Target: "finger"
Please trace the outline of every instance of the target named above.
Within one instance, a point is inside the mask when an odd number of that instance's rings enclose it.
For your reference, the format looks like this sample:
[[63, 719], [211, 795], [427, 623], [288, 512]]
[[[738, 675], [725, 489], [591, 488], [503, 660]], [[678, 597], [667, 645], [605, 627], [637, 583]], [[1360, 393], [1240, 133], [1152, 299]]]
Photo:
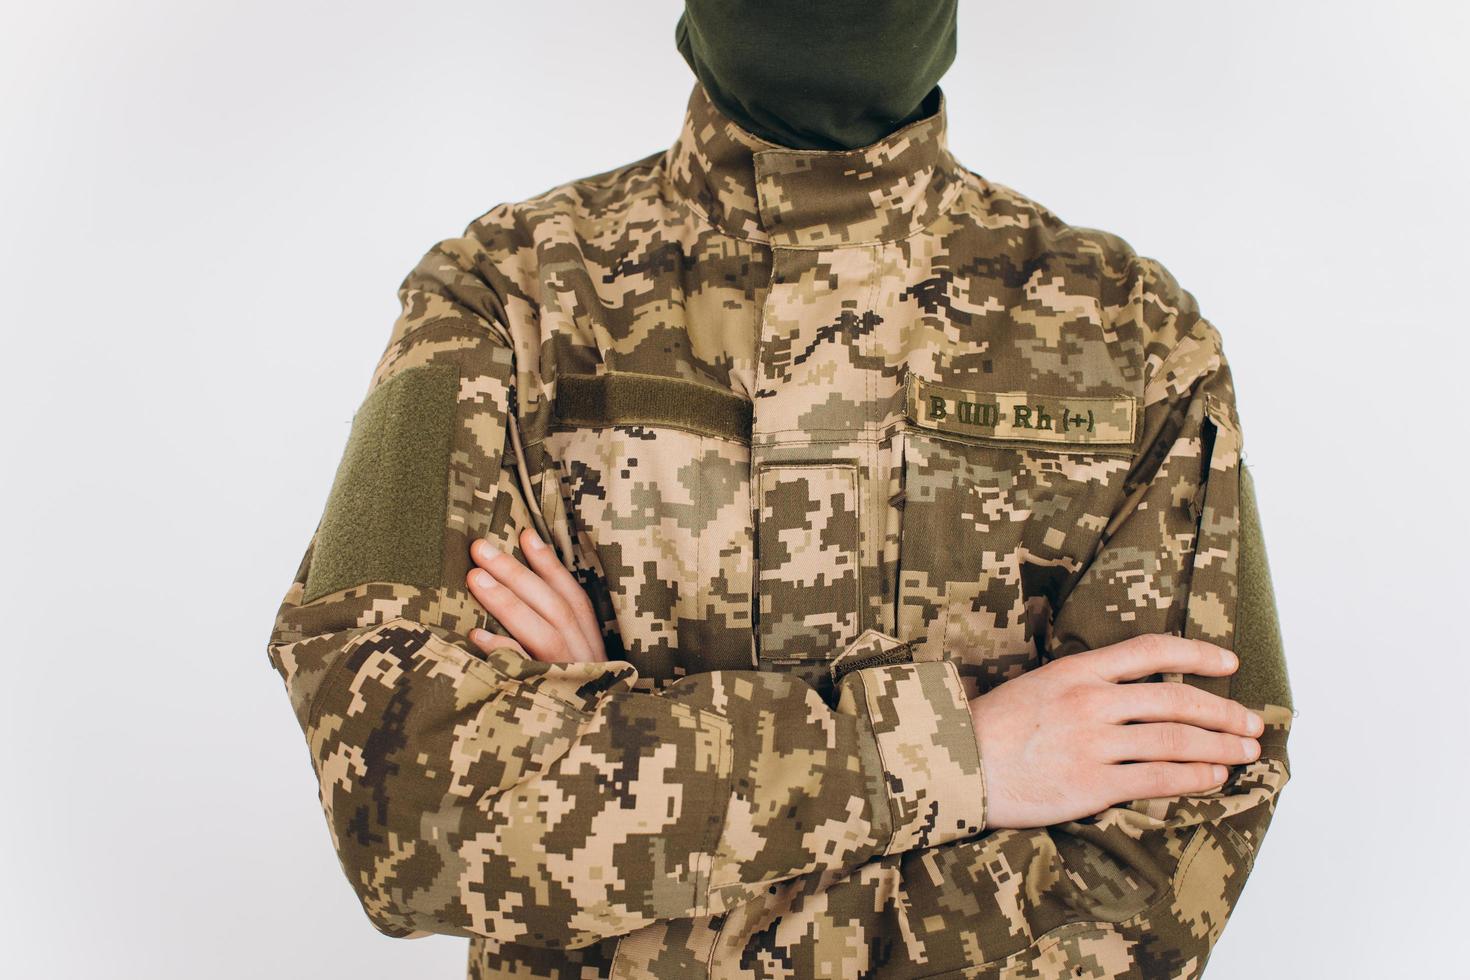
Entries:
[[[537, 614], [543, 622], [561, 632], [573, 658], [577, 660], [591, 660], [591, 654], [580, 631], [571, 626], [571, 611], [567, 604], [539, 574], [524, 565], [512, 555], [498, 550], [483, 538], [472, 544], [471, 553], [477, 564], [526, 606]], [[517, 629], [511, 628], [510, 632], [523, 642], [527, 640]]]
[[1225, 765], [1198, 762], [1194, 763], [1162, 762], [1135, 762], [1109, 767], [1113, 800], [1111, 805], [1136, 800], [1206, 793], [1221, 786], [1230, 773]]
[[467, 584], [472, 594], [521, 645], [534, 659], [544, 662], [571, 662], [574, 658], [561, 632], [549, 624], [510, 590], [486, 571], [478, 567], [470, 570], [467, 576]]
[[1252, 762], [1259, 756], [1260, 748], [1256, 739], [1205, 730], [1191, 725], [1172, 723], [1147, 723], [1113, 727], [1103, 750], [1108, 753], [1108, 761], [1119, 762], [1165, 761], [1218, 763], [1230, 765]]
[[521, 545], [533, 570], [570, 608], [575, 624], [592, 655], [592, 660], [605, 661], [606, 657], [600, 628], [590, 599], [576, 579], [557, 557], [554, 550], [546, 545], [532, 528], [528, 527], [521, 534]]
[[1172, 682], [1145, 683], [1112, 685], [1104, 690], [1100, 711], [1101, 720], [1114, 723], [1135, 722], [1179, 722], [1214, 731], [1243, 736], [1259, 736], [1264, 730], [1263, 718], [1235, 701], [1207, 692], [1188, 684]]
[[1233, 673], [1239, 662], [1233, 652], [1203, 641], [1162, 634], [1147, 634], [1076, 656], [1076, 660], [1093, 670], [1103, 679], [1112, 682], [1136, 679], [1163, 672], [1177, 672], [1211, 676], [1223, 676]]
[[491, 633], [483, 629], [473, 628], [468, 635], [471, 642], [480, 652], [487, 655], [498, 649], [509, 649], [526, 657], [530, 656], [524, 648], [512, 637]]

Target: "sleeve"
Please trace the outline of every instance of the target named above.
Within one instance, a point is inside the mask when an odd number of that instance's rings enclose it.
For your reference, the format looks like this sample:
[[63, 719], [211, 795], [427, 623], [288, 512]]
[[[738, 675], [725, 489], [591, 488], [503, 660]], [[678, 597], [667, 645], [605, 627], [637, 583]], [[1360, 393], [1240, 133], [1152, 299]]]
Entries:
[[[1046, 644], [1051, 658], [1092, 649], [1145, 633], [1178, 633], [1235, 650], [1242, 664], [1231, 678], [1158, 675], [1147, 680], [1183, 681], [1232, 698], [1264, 715], [1259, 760], [1234, 767], [1222, 787], [1208, 794], [1146, 799], [1112, 807], [1086, 819], [1028, 831], [995, 831], [992, 849], [1006, 854], [1009, 865], [986, 889], [990, 925], [1010, 938], [1000, 945], [1020, 950], [1005, 965], [1043, 975], [1058, 963], [1087, 964], [1087, 977], [1198, 977], [1245, 884], [1289, 772], [1286, 744], [1293, 712], [1250, 478], [1241, 462], [1241, 435], [1228, 367], [1216, 332], [1163, 269], [1144, 260], [1146, 270], [1135, 296], [1137, 313], [1152, 336], [1169, 340], [1150, 356], [1145, 392], [1144, 446], [1097, 550], [1060, 604]], [[1010, 879], [1026, 881], [1025, 889], [1007, 885]]]
[[857, 865], [877, 854], [979, 834], [985, 820], [979, 755], [960, 679], [949, 664], [877, 664], [843, 677], [835, 710], [806, 682], [771, 671], [720, 671], [684, 678], [657, 694], [633, 690], [638, 675], [629, 663], [543, 664], [505, 650], [482, 656], [466, 639], [473, 625], [505, 633], [464, 589], [471, 540], [481, 535], [514, 552], [519, 529], [537, 520], [519, 447], [516, 350], [504, 327], [503, 305], [484, 274], [485, 246], [468, 233], [432, 248], [399, 288], [402, 310], [352, 428], [325, 508], [274, 623], [268, 649], [306, 737], [327, 821], [342, 866], [375, 928], [389, 935], [456, 934], [551, 948], [578, 948], [659, 920], [715, 914], [795, 875]]

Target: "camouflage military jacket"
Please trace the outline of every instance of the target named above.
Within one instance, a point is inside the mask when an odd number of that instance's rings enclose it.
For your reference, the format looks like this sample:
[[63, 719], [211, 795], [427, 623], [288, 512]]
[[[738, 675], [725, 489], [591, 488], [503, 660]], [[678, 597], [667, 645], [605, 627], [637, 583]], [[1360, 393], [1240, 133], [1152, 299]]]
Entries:
[[[275, 624], [269, 649], [305, 733], [339, 860], [373, 924], [384, 933], [470, 936], [471, 977], [1195, 977], [1241, 890], [1286, 777], [1290, 698], [1269, 645], [1222, 688], [1266, 715], [1262, 754], [1210, 795], [1136, 801], [1076, 822], [1028, 831], [987, 828], [985, 782], [966, 699], [1050, 659], [1144, 633], [1175, 632], [1241, 648], [1241, 435], [1220, 337], [1166, 270], [1108, 234], [1066, 225], [1042, 206], [962, 168], [946, 149], [944, 109], [860, 151], [796, 151], [767, 144], [734, 126], [695, 87], [679, 138], [665, 153], [492, 210], [430, 250], [400, 286], [402, 310], [354, 423], [329, 499]], [[463, 587], [476, 536], [512, 551], [524, 526], [536, 527], [585, 586], [601, 616], [609, 663], [544, 665], [508, 651], [480, 656], [466, 638], [473, 625], [504, 633]]]

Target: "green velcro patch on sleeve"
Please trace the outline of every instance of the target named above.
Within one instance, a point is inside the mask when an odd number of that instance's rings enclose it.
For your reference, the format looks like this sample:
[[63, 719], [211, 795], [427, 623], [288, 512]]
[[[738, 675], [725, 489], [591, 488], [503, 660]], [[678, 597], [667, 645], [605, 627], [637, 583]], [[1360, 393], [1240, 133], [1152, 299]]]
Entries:
[[1293, 707], [1275, 598], [1270, 575], [1252, 477], [1243, 464], [1240, 471], [1240, 548], [1238, 574], [1238, 599], [1234, 649], [1241, 663], [1232, 679], [1231, 698], [1249, 706], [1272, 704]]
[[383, 581], [428, 588], [441, 586], [450, 456], [458, 394], [458, 370], [454, 365], [438, 364], [408, 368], [372, 390], [358, 409], [321, 521], [304, 590], [303, 603], [366, 582]]

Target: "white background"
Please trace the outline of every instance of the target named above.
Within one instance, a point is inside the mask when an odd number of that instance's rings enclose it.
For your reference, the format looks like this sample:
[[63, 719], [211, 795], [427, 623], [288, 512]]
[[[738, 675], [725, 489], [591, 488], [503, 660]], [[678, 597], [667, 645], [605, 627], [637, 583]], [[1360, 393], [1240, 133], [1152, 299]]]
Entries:
[[[264, 649], [269, 627], [322, 507], [355, 410], [396, 313], [395, 287], [421, 253], [492, 206], [642, 157], [675, 137], [692, 79], [671, 41], [678, 4], [399, 2], [5, 2], [0, 39], [0, 351], [3, 780], [0, 784], [0, 972], [9, 977], [462, 977], [464, 943], [453, 939], [390, 941], [372, 931], [335, 863], [302, 738]], [[945, 79], [953, 149], [965, 164], [1050, 206], [1071, 223], [1107, 228], [1168, 265], [1225, 335], [1255, 469], [1299, 712], [1290, 748], [1295, 771], [1248, 887], [1211, 963], [1211, 978], [1453, 976], [1466, 906], [1467, 718], [1465, 440], [1470, 429], [1467, 7], [1463, 3], [970, 3], [963, 4], [959, 59]]]

